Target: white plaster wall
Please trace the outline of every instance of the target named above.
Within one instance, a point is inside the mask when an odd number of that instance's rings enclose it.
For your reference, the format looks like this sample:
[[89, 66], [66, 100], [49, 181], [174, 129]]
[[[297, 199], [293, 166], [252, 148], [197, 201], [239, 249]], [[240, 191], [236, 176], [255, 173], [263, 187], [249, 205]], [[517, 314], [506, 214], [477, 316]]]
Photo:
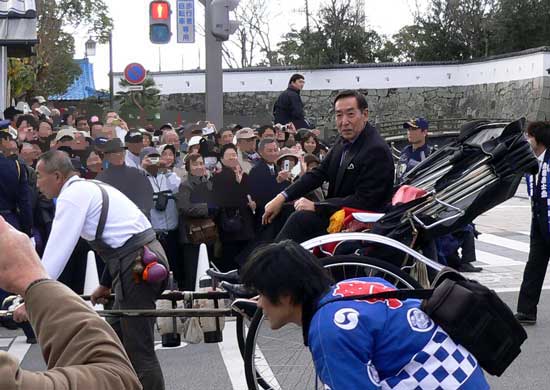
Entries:
[[[357, 68], [345, 68], [299, 71], [305, 77], [306, 83], [305, 89], [316, 90], [359, 89], [377, 89], [398, 88], [464, 86], [504, 82], [542, 77], [548, 75], [546, 69], [550, 68], [550, 53], [540, 52], [526, 55], [468, 64], [452, 65], [388, 66]], [[280, 91], [286, 88], [289, 78], [296, 71], [290, 70], [224, 72], [224, 92], [245, 92]], [[205, 85], [204, 73], [151, 73], [163, 95], [182, 93], [204, 93]], [[117, 84], [114, 92], [121, 90]]]

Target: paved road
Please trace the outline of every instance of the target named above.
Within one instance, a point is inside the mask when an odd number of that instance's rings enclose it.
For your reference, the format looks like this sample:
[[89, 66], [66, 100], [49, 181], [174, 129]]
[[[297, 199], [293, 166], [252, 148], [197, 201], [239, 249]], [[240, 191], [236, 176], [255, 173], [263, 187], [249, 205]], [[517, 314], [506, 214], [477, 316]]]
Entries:
[[[516, 197], [481, 216], [476, 221], [478, 230], [483, 233], [476, 244], [478, 264], [485, 269], [482, 273], [469, 275], [494, 289], [514, 309], [528, 252], [530, 212], [528, 200], [521, 188]], [[178, 348], [168, 350], [160, 348], [157, 352], [162, 364], [168, 390], [177, 390], [246, 389], [242, 362], [237, 348], [233, 322], [228, 322], [224, 331], [224, 342], [219, 344], [195, 345], [184, 345]], [[550, 278], [547, 276], [539, 312], [539, 323], [535, 326], [527, 329], [529, 338], [524, 346], [522, 354], [501, 378], [489, 378], [493, 389], [502, 390], [517, 390], [544, 389], [548, 388], [547, 378], [550, 365], [550, 337], [550, 290]], [[25, 344], [21, 332], [0, 329], [0, 349], [7, 350], [22, 358], [22, 366], [27, 369], [42, 370], [44, 366], [39, 347]]]

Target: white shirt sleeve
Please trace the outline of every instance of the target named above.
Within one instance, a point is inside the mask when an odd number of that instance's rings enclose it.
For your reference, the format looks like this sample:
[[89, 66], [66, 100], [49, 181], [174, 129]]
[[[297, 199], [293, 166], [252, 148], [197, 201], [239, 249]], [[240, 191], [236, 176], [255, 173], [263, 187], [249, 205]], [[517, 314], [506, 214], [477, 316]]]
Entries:
[[80, 237], [81, 232], [86, 219], [86, 215], [88, 207], [84, 207], [84, 205], [78, 205], [67, 199], [58, 199], [56, 206], [55, 218], [54, 218], [50, 235], [48, 239], [42, 260], [45, 268], [50, 277], [57, 280], [63, 271]]

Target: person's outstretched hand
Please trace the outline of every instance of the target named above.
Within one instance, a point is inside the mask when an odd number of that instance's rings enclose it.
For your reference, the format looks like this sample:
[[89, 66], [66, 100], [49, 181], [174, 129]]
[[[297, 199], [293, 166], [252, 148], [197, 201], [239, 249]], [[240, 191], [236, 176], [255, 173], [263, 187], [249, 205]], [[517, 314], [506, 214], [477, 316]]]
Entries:
[[282, 194], [278, 194], [276, 197], [266, 204], [264, 213], [262, 217], [262, 224], [265, 225], [271, 223], [274, 219], [280, 212], [282, 207], [286, 200]]
[[27, 288], [33, 281], [49, 277], [44, 268], [28, 236], [23, 233], [18, 231], [10, 225], [0, 215], [0, 288], [10, 292], [24, 297]]

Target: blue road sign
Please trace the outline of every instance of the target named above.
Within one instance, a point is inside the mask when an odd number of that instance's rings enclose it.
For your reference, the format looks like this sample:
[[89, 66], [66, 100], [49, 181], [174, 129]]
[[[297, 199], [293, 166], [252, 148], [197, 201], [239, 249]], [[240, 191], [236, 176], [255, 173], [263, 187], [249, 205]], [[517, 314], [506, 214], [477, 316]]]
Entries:
[[178, 43], [195, 43], [195, 23], [194, 0], [177, 0], [177, 10], [176, 14], [177, 22], [177, 39]]
[[136, 63], [132, 63], [127, 65], [124, 71], [124, 76], [127, 82], [134, 85], [142, 84], [146, 77], [146, 71], [144, 67], [140, 64]]

